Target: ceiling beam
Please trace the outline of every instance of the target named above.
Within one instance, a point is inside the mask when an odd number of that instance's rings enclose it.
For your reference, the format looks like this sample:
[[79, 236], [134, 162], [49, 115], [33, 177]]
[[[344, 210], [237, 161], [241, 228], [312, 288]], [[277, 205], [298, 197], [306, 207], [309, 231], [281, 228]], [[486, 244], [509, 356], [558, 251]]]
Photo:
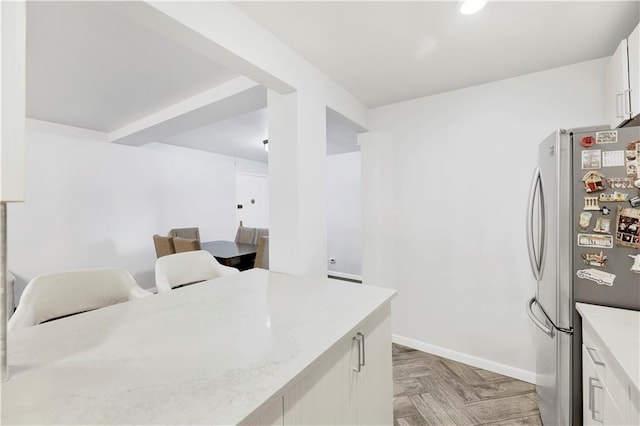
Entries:
[[108, 134], [109, 141], [128, 145], [139, 146], [173, 136], [207, 125], [266, 107], [266, 89], [246, 77], [238, 77], [230, 81], [175, 104], [113, 131]]

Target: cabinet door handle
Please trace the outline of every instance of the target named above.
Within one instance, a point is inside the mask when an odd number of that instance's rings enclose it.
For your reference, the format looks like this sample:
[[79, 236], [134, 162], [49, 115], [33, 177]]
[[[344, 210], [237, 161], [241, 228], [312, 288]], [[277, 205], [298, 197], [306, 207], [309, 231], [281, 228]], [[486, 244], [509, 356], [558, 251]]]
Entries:
[[631, 93], [631, 89], [625, 89], [623, 93], [623, 113], [626, 119], [631, 117], [631, 105], [630, 101]]
[[364, 340], [364, 336], [362, 333], [358, 332], [355, 337], [352, 338], [352, 340], [357, 342], [358, 346], [358, 363], [357, 367], [352, 367], [353, 371], [361, 372], [361, 368], [365, 365], [365, 357]]
[[616, 95], [616, 118], [622, 118], [623, 116], [621, 113], [622, 98], [623, 94], [624, 93], [619, 93], [617, 94]]
[[592, 413], [592, 419], [596, 421], [603, 422], [602, 414], [600, 409], [596, 409], [595, 393], [595, 389], [603, 390], [603, 388], [600, 384], [600, 380], [596, 378], [591, 378], [590, 376], [589, 381], [589, 409]]

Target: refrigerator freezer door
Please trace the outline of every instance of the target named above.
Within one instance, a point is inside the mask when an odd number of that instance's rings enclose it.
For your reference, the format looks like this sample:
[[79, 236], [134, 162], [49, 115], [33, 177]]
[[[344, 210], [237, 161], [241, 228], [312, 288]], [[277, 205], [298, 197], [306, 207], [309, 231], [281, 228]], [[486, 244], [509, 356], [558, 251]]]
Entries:
[[571, 425], [570, 399], [571, 391], [571, 343], [572, 335], [555, 329], [540, 309], [531, 310], [536, 304], [534, 299], [533, 303], [529, 303], [528, 308], [531, 312], [529, 315], [537, 326], [535, 334], [536, 360], [536, 388], [541, 419], [544, 425]]

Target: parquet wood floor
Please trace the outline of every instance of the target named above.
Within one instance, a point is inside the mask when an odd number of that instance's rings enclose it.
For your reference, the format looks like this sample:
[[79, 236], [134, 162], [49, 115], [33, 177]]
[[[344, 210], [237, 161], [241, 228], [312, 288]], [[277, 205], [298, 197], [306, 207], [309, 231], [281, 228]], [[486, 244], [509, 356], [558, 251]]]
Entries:
[[393, 343], [394, 422], [396, 426], [423, 425], [494, 425], [498, 426], [541, 425], [534, 385], [488, 371], [398, 345]]

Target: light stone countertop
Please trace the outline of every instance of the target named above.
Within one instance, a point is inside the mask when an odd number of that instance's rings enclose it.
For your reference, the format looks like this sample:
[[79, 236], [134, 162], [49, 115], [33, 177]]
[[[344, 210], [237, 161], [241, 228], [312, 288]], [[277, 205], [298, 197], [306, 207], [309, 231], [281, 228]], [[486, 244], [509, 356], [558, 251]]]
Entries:
[[374, 311], [388, 303], [395, 294], [394, 290], [320, 278], [299, 277], [255, 269], [237, 274], [97, 310], [17, 331], [9, 335], [8, 346], [10, 379], [1, 386], [1, 424], [236, 424], [305, 372], [309, 365]]
[[604, 347], [614, 358], [630, 383], [635, 386], [636, 391], [640, 391], [640, 311], [635, 311], [581, 303], [576, 303], [576, 307], [582, 318], [583, 324], [591, 328]]

